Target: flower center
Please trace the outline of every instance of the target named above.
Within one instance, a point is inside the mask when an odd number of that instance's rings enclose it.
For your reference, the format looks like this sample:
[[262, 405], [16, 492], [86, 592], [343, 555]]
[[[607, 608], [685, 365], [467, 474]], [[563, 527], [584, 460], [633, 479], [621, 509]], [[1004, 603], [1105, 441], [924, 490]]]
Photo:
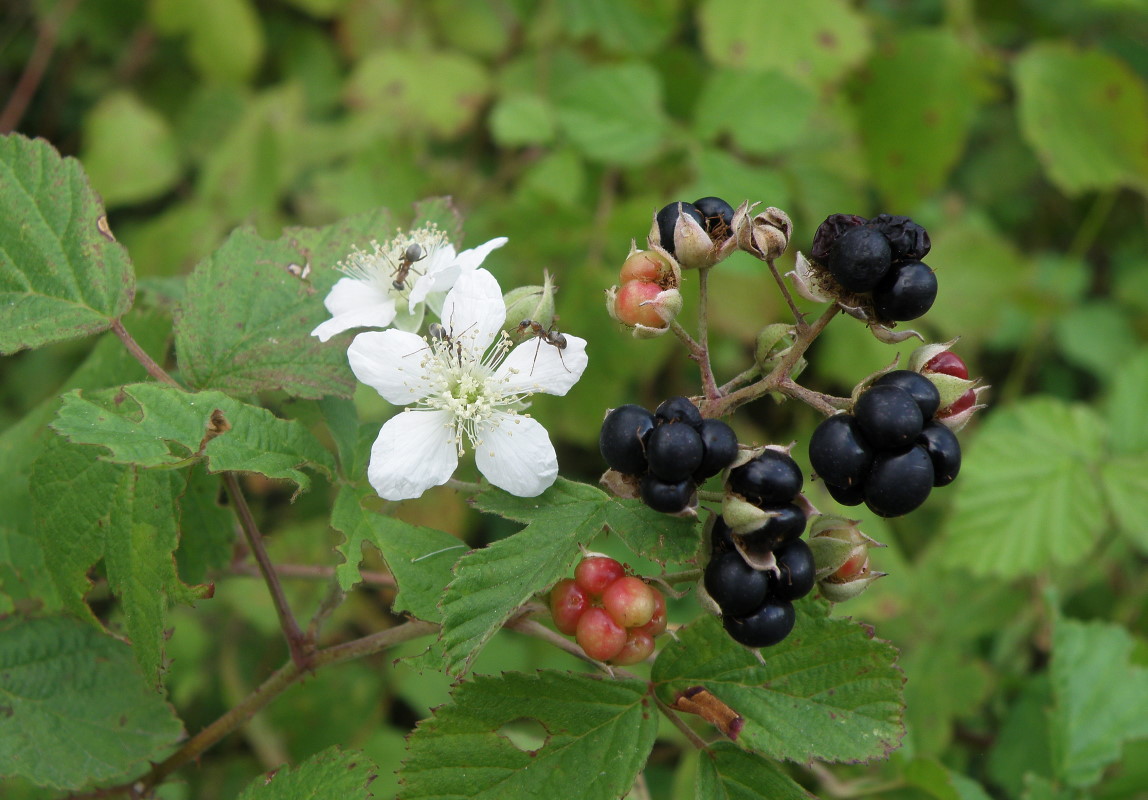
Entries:
[[384, 244], [372, 239], [369, 252], [355, 247], [347, 258], [337, 264], [337, 268], [350, 277], [367, 283], [398, 300], [407, 298], [415, 278], [425, 273], [427, 268], [434, 262], [437, 252], [448, 243], [446, 235], [431, 222], [423, 227], [406, 232], [399, 230], [393, 238]]

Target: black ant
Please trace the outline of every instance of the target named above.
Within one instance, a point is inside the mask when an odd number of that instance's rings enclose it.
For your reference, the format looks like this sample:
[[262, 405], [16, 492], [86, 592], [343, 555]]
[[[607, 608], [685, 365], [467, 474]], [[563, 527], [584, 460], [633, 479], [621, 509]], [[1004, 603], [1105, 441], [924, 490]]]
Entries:
[[537, 337], [538, 341], [531, 371], [532, 375], [536, 363], [540, 345], [544, 342], [556, 348], [563, 367], [567, 372], [571, 372], [565, 365], [562, 351], [566, 349], [567, 345], [566, 337], [553, 324], [548, 328], [544, 328], [539, 322], [529, 319], [524, 319], [515, 330], [516, 334], [521, 336], [529, 331], [531, 335]]
[[401, 291], [405, 289], [405, 283], [408, 276], [414, 263], [423, 260], [427, 255], [423, 247], [417, 243], [411, 243], [405, 250], [399, 260], [399, 262], [392, 285], [396, 290]]

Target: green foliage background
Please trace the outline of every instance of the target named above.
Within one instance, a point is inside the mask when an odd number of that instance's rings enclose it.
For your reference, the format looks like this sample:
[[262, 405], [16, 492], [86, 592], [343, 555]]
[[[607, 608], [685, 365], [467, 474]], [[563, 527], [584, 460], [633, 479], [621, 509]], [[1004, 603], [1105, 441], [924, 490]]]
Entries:
[[[902, 651], [908, 735], [886, 763], [791, 770], [803, 787], [822, 797], [1143, 799], [1148, 789], [1148, 421], [1148, 5], [1141, 1], [847, 3], [842, 0], [496, 0], [405, 2], [382, 0], [10, 2], [0, 13], [0, 98], [11, 96], [43, 26], [60, 25], [54, 53], [16, 129], [79, 157], [137, 269], [137, 302], [124, 324], [156, 355], [170, 348], [170, 307], [184, 297], [184, 274], [222, 245], [257, 260], [273, 247], [239, 225], [275, 240], [285, 225], [319, 227], [386, 206], [395, 219], [375, 219], [380, 240], [423, 198], [449, 194], [465, 217], [465, 247], [505, 234], [511, 241], [486, 261], [505, 287], [556, 275], [562, 328], [590, 339], [590, 369], [568, 398], [541, 398], [533, 410], [555, 437], [565, 478], [597, 480], [597, 426], [606, 407], [696, 392], [696, 370], [670, 340], [635, 341], [607, 319], [602, 299], [633, 239], [644, 238], [652, 212], [670, 200], [709, 195], [765, 201], [790, 213], [796, 230], [785, 268], [828, 213], [907, 213], [930, 229], [941, 295], [918, 329], [932, 342], [961, 337], [956, 349], [991, 386], [988, 409], [961, 435], [967, 458], [961, 478], [908, 518], [862, 526], [890, 546], [874, 559], [890, 576], [835, 613], [865, 621]], [[380, 769], [369, 790], [390, 797], [407, 732], [449, 697], [450, 678], [387, 656], [319, 671], [162, 790], [164, 798], [236, 798], [258, 772], [302, 762], [333, 745], [363, 751]], [[24, 351], [0, 361], [0, 613], [10, 616], [83, 606], [87, 551], [56, 565], [26, 533], [33, 520], [52, 525], [58, 476], [31, 474], [26, 454], [69, 390], [64, 411], [107, 401], [88, 389], [143, 380], [143, 372], [107, 338], [85, 338]], [[168, 611], [163, 658], [168, 699], [190, 732], [214, 720], [281, 664], [286, 652], [264, 586], [181, 549], [179, 575], [190, 584], [215, 583], [215, 597]], [[276, 563], [340, 565], [343, 533], [357, 546], [375, 534], [327, 524], [335, 494], [325, 475], [311, 472], [312, 488], [290, 504], [294, 485], [248, 481]], [[728, 378], [746, 366], [757, 330], [787, 314], [762, 265], [739, 253], [713, 274], [715, 370]], [[725, 797], [765, 796], [736, 782], [741, 750], [720, 748], [701, 763], [672, 728], [662, 731], [646, 774], [652, 797]], [[838, 319], [811, 350], [803, 384], [839, 394], [908, 347], [880, 344], [849, 319]], [[473, 545], [500, 540], [516, 527], [476, 514], [445, 490], [401, 509], [404, 520], [456, 533]], [[765, 400], [740, 412], [733, 423], [742, 441], [804, 442], [817, 419], [811, 410]], [[472, 664], [476, 673], [578, 667], [565, 653], [499, 632]], [[348, 638], [393, 624], [387, 590], [357, 590], [329, 624]], [[109, 572], [86, 601], [115, 631], [139, 625], [115, 604], [115, 553], [85, 541]], [[334, 750], [294, 769], [300, 781], [369, 781]], [[296, 398], [347, 390], [347, 375], [335, 363], [291, 375]], [[153, 695], [132, 698], [142, 735], [159, 735], [175, 724]], [[135, 469], [92, 460], [73, 469], [111, 487], [137, 486]], [[317, 418], [319, 406], [269, 391], [262, 403], [305, 426]], [[124, 651], [81, 630], [59, 634], [110, 663], [130, 662]], [[286, 587], [295, 608], [316, 608], [325, 585], [297, 579]], [[330, 285], [332, 256], [319, 240], [306, 242], [317, 285]], [[358, 391], [354, 408], [376, 427], [388, 410], [372, 391]], [[2, 779], [5, 798], [58, 797], [17, 777]], [[303, 441], [273, 467], [297, 484]], [[177, 459], [176, 444], [151, 442], [148, 459]], [[343, 457], [358, 446], [354, 430], [331, 443]], [[682, 621], [698, 614], [691, 596], [671, 610]], [[224, 375], [215, 388], [236, 389], [242, 378]], [[205, 355], [185, 372], [220, 366]], [[272, 784], [243, 796], [275, 797]], [[368, 547], [364, 569], [382, 564]], [[72, 758], [65, 741], [52, 759]]]

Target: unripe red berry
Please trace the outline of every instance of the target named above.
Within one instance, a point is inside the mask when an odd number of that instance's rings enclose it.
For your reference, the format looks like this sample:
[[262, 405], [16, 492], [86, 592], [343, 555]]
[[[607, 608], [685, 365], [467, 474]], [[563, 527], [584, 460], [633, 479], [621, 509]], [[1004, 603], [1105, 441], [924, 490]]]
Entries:
[[976, 403], [976, 395], [974, 389], [969, 389], [948, 407], [939, 411], [937, 415], [938, 419], [945, 419], [957, 415], [971, 407]]
[[947, 375], [963, 379], [969, 379], [967, 364], [956, 354], [948, 349], [939, 353], [924, 364], [921, 371]]
[[602, 596], [602, 606], [616, 623], [626, 628], [632, 628], [644, 625], [651, 620], [655, 609], [655, 600], [652, 589], [638, 577], [626, 576], [615, 581], [606, 588]]
[[549, 599], [552, 616], [555, 625], [559, 631], [567, 635], [574, 635], [579, 618], [589, 605], [589, 600], [581, 588], [571, 579], [563, 579], [557, 583], [551, 591]]
[[665, 256], [655, 251], [648, 250], [634, 252], [624, 263], [620, 271], [619, 280], [622, 284], [634, 281], [657, 284], [667, 288], [674, 283], [673, 267]]
[[627, 639], [627, 631], [615, 622], [605, 610], [597, 607], [590, 607], [580, 616], [575, 633], [576, 640], [588, 657], [600, 661], [607, 661], [617, 656], [621, 651]]
[[616, 559], [603, 556], [592, 556], [583, 559], [577, 566], [574, 573], [574, 581], [588, 597], [595, 600], [600, 598], [607, 587], [626, 574], [624, 568]]
[[641, 630], [655, 637], [664, 633], [667, 627], [667, 619], [665, 597], [660, 591], [650, 586], [650, 590], [654, 597], [655, 604], [654, 611], [649, 621], [635, 630]]
[[652, 328], [664, 328], [667, 324], [652, 303], [662, 291], [657, 284], [634, 280], [623, 284], [618, 291], [614, 301], [614, 314], [619, 321], [630, 326], [641, 325]]
[[610, 660], [612, 664], [623, 666], [633, 665], [642, 662], [654, 652], [654, 637], [641, 628], [628, 630], [625, 642], [619, 653]]

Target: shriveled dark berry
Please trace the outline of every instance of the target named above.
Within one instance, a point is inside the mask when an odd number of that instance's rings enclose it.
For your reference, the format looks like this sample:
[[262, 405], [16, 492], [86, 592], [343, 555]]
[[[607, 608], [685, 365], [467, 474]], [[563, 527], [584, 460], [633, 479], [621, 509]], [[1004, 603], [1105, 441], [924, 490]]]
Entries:
[[767, 448], [760, 455], [746, 463], [730, 471], [728, 486], [734, 492], [741, 495], [753, 504], [760, 506], [774, 506], [790, 503], [801, 490], [803, 483], [803, 475], [795, 461], [785, 453]]
[[700, 433], [704, 451], [702, 462], [695, 471], [694, 478], [699, 482], [714, 475], [729, 466], [737, 455], [737, 436], [728, 425], [720, 420], [707, 419], [702, 422]]
[[934, 467], [934, 486], [939, 487], [950, 483], [958, 476], [962, 458], [960, 444], [955, 434], [945, 424], [931, 420], [924, 428], [917, 442], [925, 446]]
[[812, 550], [804, 540], [796, 539], [773, 551], [781, 575], [777, 577], [770, 573], [770, 594], [773, 598], [791, 601], [801, 598], [811, 591], [815, 582], [816, 567]]
[[662, 208], [656, 215], [661, 247], [673, 255], [675, 251], [674, 233], [680, 214], [688, 215], [694, 218], [698, 223], [704, 227], [704, 220], [702, 215], [692, 203], [681, 202], [679, 211], [679, 202], [673, 202]]
[[696, 429], [700, 429], [703, 419], [699, 410], [689, 399], [683, 396], [666, 399], [656, 408], [654, 415], [658, 424], [670, 422], [683, 422]]
[[865, 439], [879, 450], [901, 448], [912, 444], [920, 433], [925, 421], [918, 404], [909, 393], [897, 386], [885, 385], [869, 387], [858, 399], [853, 410], [859, 427]]
[[735, 547], [732, 537], [732, 531], [721, 515], [718, 515], [714, 520], [713, 526], [711, 530], [711, 552], [715, 554], [732, 551]]
[[894, 262], [923, 259], [931, 249], [930, 237], [924, 227], [914, 222], [907, 216], [880, 214], [868, 222], [867, 226], [880, 231], [889, 241]]
[[912, 396], [920, 409], [925, 420], [929, 420], [933, 418], [940, 406], [940, 394], [935, 384], [927, 378], [919, 373], [908, 370], [894, 370], [883, 375], [873, 382], [872, 386], [879, 386], [890, 385], [899, 387]]
[[831, 214], [816, 229], [810, 251], [810, 257], [820, 263], [824, 263], [828, 257], [831, 249], [836, 240], [847, 230], [863, 225], [867, 221], [864, 217], [847, 214]]
[[731, 233], [734, 210], [729, 203], [719, 197], [709, 196], [694, 201], [694, 205], [703, 218], [703, 226], [712, 239], [716, 236], [726, 237]]
[[796, 539], [802, 535], [807, 521], [804, 512], [795, 504], [789, 503], [782, 505], [765, 507], [761, 510], [777, 514], [768, 519], [763, 526], [751, 532], [744, 534], [746, 541], [763, 548], [771, 550], [785, 543]]
[[902, 451], [879, 453], [864, 486], [864, 497], [867, 507], [874, 513], [883, 517], [896, 517], [910, 512], [925, 502], [933, 486], [934, 472], [932, 461], [924, 446], [917, 445]]
[[702, 462], [704, 451], [701, 437], [695, 429], [685, 423], [667, 423], [656, 426], [650, 435], [647, 443], [646, 450], [650, 473], [664, 481], [671, 483], [688, 479]]
[[740, 616], [750, 614], [759, 608], [765, 601], [769, 583], [767, 574], [754, 569], [734, 550], [715, 555], [706, 567], [703, 580], [707, 592], [722, 610], [723, 615]]
[[828, 482], [825, 482], [826, 489], [832, 498], [841, 505], [850, 506], [856, 506], [864, 503], [864, 484], [859, 484], [847, 487], [837, 486]]
[[809, 458], [811, 466], [818, 476], [827, 483], [843, 487], [857, 486], [862, 482], [872, 464], [875, 452], [863, 435], [854, 416], [850, 414], [837, 414], [822, 421], [811, 436], [809, 444]]
[[796, 617], [793, 606], [789, 601], [772, 599], [754, 613], [743, 618], [724, 616], [723, 623], [725, 629], [735, 641], [747, 647], [756, 648], [772, 646], [784, 640], [793, 629]]
[[932, 269], [922, 262], [914, 261], [895, 267], [873, 289], [874, 308], [879, 318], [888, 321], [909, 321], [923, 316], [932, 306], [936, 298], [938, 287], [937, 279]]
[[651, 473], [645, 473], [640, 482], [640, 495], [643, 502], [653, 510], [664, 513], [676, 513], [685, 509], [689, 502], [697, 486], [689, 479], [676, 482], [669, 482], [663, 481]]
[[832, 275], [845, 289], [855, 292], [867, 292], [877, 286], [891, 269], [891, 252], [888, 240], [878, 231], [865, 227], [856, 227], [846, 231], [837, 239], [830, 251], [827, 266]]
[[627, 404], [611, 410], [603, 422], [599, 439], [600, 451], [604, 459], [611, 468], [626, 474], [639, 475], [645, 472], [648, 467], [646, 455], [645, 442], [654, 427], [654, 414], [637, 405]]

